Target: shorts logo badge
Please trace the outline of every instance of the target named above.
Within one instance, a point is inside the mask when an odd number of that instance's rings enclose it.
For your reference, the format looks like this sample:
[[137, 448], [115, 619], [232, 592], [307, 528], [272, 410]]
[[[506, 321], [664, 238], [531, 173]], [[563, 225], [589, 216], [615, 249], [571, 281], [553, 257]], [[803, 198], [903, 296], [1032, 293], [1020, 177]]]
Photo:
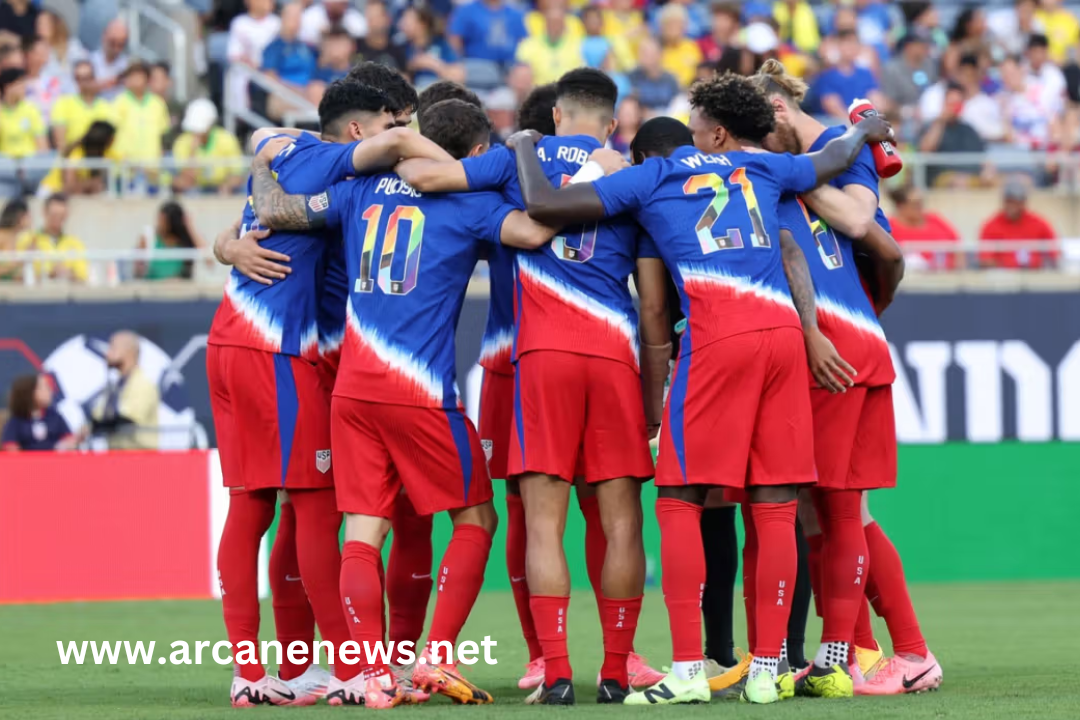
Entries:
[[316, 458], [316, 467], [319, 472], [325, 474], [331, 467], [331, 450], [320, 450], [315, 452]]

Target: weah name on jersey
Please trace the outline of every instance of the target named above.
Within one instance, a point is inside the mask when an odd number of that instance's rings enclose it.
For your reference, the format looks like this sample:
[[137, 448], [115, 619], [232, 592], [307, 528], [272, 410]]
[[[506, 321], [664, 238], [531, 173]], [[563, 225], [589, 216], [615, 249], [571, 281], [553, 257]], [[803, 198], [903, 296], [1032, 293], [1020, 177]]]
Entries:
[[710, 155], [698, 153], [683, 158], [679, 161], [691, 168], [699, 168], [704, 164], [715, 164], [727, 166], [733, 165], [726, 157], [718, 155]]

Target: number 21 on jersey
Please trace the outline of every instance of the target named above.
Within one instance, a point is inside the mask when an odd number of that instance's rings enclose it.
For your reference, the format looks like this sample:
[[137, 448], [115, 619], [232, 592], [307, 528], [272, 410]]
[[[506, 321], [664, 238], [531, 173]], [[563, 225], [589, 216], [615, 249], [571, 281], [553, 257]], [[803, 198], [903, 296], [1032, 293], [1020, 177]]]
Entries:
[[751, 182], [744, 168], [736, 168], [730, 175], [729, 182], [733, 185], [730, 189], [722, 177], [714, 173], [694, 175], [687, 179], [683, 187], [684, 195], [691, 195], [712, 191], [715, 197], [696, 223], [696, 232], [703, 254], [708, 254], [722, 250], [735, 249], [745, 247], [740, 228], [715, 228], [716, 224], [731, 200], [731, 193], [740, 191], [751, 222], [750, 247], [771, 247], [771, 242], [766, 232], [758, 202]]
[[[420, 208], [413, 206], [399, 206], [390, 214], [383, 232], [384, 237], [381, 256], [376, 267], [374, 254], [384, 207], [379, 204], [368, 207], [362, 216], [366, 226], [362, 248], [359, 277], [354, 281], [354, 292], [363, 293], [373, 292], [376, 283], [384, 293], [392, 295], [406, 295], [416, 286], [423, 240], [425, 217]], [[403, 270], [399, 278], [394, 278], [392, 271], [398, 253], [404, 253]]]

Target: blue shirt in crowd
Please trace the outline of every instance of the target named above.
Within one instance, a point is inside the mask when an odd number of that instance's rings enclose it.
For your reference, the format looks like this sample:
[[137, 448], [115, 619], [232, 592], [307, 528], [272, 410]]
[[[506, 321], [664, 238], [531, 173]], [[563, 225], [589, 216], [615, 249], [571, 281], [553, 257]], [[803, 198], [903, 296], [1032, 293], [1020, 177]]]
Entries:
[[316, 70], [317, 58], [312, 48], [299, 40], [287, 41], [278, 37], [267, 46], [263, 54], [263, 70], [275, 72], [281, 80], [294, 84], [303, 86], [310, 82]]
[[67, 423], [54, 406], [27, 419], [12, 416], [4, 426], [0, 438], [0, 450], [46, 451], [54, 450], [58, 442], [72, 434]]
[[839, 95], [846, 108], [855, 98], [865, 98], [869, 92], [878, 89], [878, 84], [871, 71], [865, 68], [856, 66], [850, 75], [837, 68], [831, 68], [821, 73], [813, 84], [814, 95], [820, 100], [830, 95]]
[[451, 17], [447, 35], [461, 37], [464, 57], [488, 60], [499, 63], [508, 63], [514, 60], [516, 49], [520, 41], [527, 36], [524, 20], [524, 13], [518, 9], [505, 4], [500, 4], [494, 8], [478, 0], [457, 8]]

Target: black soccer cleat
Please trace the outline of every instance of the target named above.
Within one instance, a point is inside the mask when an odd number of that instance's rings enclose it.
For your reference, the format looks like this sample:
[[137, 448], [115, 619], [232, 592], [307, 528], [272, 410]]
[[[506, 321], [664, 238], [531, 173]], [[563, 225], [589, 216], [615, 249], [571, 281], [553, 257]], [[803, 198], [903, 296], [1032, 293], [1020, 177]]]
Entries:
[[630, 691], [628, 687], [622, 687], [615, 679], [604, 679], [598, 687], [597, 696], [597, 704], [622, 704], [624, 700]]
[[568, 706], [576, 704], [575, 697], [574, 688], [571, 681], [566, 679], [558, 679], [550, 688], [545, 685], [536, 704], [543, 705], [555, 705]]

